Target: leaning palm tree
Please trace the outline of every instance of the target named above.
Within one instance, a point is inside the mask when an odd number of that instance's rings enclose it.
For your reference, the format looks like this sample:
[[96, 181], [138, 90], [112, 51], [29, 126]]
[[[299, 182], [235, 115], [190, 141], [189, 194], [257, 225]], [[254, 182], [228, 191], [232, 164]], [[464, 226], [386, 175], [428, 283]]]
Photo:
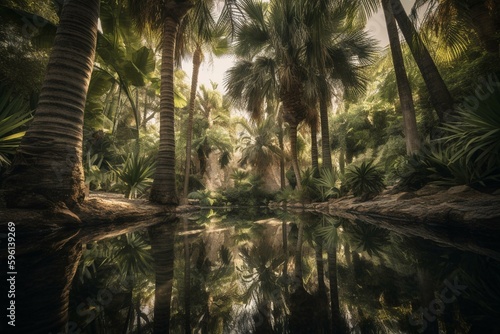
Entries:
[[407, 76], [397, 28], [395, 20], [390, 5], [390, 1], [386, 0], [381, 0], [385, 18], [393, 64], [395, 72], [398, 91], [403, 118], [403, 125], [406, 144], [406, 149], [408, 154], [416, 153], [420, 148], [420, 142], [418, 134], [415, 111], [410, 84]]
[[5, 199], [9, 206], [38, 207], [47, 207], [59, 203], [71, 208], [84, 200], [84, 179], [82, 161], [83, 119], [86, 97], [93, 68], [97, 38], [100, 0], [67, 0], [63, 5], [60, 20], [36, 111], [30, 127], [23, 138], [19, 147], [8, 176], [3, 185], [7, 192]]
[[453, 99], [435, 63], [417, 31], [406, 13], [400, 0], [389, 0], [392, 11], [392, 14], [396, 20], [401, 31], [410, 49], [428, 90], [431, 102], [434, 107], [441, 122], [448, 120], [453, 111]]
[[[431, 103], [436, 111], [438, 117], [441, 122], [445, 121], [453, 110], [453, 99], [426, 46], [423, 42], [419, 34], [410, 20], [400, 0], [390, 0], [385, 4], [380, 0], [361, 0], [360, 4], [364, 14], [368, 17], [375, 12], [379, 7], [383, 5], [383, 9], [387, 12], [385, 16], [393, 16], [396, 20], [401, 31], [410, 49], [428, 90]], [[388, 11], [389, 7], [392, 11]]]
[[194, 4], [192, 0], [183, 0], [179, 1], [129, 0], [129, 6], [139, 28], [153, 31], [161, 35], [162, 52], [160, 102], [160, 142], [155, 175], [150, 194], [150, 201], [163, 204], [174, 205], [178, 203], [175, 179], [175, 147], [174, 124], [174, 55], [177, 32], [181, 21]]

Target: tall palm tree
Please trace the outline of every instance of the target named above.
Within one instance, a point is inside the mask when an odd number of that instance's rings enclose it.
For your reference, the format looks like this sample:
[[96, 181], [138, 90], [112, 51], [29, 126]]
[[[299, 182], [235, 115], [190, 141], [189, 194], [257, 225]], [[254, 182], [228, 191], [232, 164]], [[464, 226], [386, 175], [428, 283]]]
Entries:
[[303, 80], [307, 72], [301, 61], [305, 31], [300, 12], [305, 7], [303, 3], [297, 4], [290, 0], [284, 1], [271, 1], [269, 4], [250, 0], [244, 0], [242, 6], [245, 19], [238, 28], [236, 35], [235, 52], [240, 60], [229, 70], [226, 85], [229, 95], [252, 113], [259, 113], [262, 109], [262, 105], [270, 95], [278, 97], [282, 104], [284, 120], [289, 124], [290, 149], [291, 153], [292, 166], [297, 179], [297, 187], [301, 189], [301, 180], [297, 152], [297, 127], [306, 118], [307, 108], [304, 98]]
[[410, 49], [424, 80], [429, 93], [430, 100], [436, 111], [440, 122], [446, 121], [453, 112], [453, 99], [428, 50], [411, 21], [406, 13], [400, 0], [390, 0], [392, 12], [405, 39]]
[[395, 73], [403, 119], [403, 125], [406, 144], [406, 148], [408, 155], [418, 151], [420, 147], [420, 142], [417, 129], [415, 111], [410, 84], [407, 75], [405, 67], [399, 39], [399, 35], [394, 17], [390, 5], [390, 1], [386, 0], [381, 0], [389, 38], [389, 41]]
[[61, 203], [71, 208], [84, 200], [84, 179], [82, 161], [83, 124], [86, 96], [94, 63], [97, 37], [100, 0], [69, 0], [64, 2], [55, 39], [36, 111], [31, 125], [22, 140], [8, 176], [3, 185], [7, 192], [5, 199], [9, 206], [40, 207], [50, 206], [56, 203]]
[[221, 52], [218, 48], [223, 40], [219, 30], [217, 31], [213, 13], [215, 4], [213, 0], [208, 1], [204, 0], [195, 1], [195, 6], [190, 13], [183, 21], [182, 30], [187, 29], [185, 34], [180, 31], [180, 35], [185, 35], [189, 32], [190, 38], [181, 38], [179, 43], [178, 52], [183, 52], [184, 47], [192, 48], [192, 65], [193, 65], [190, 97], [188, 109], [188, 113], [186, 147], [186, 154], [183, 191], [181, 199], [181, 202], [185, 204], [187, 200], [191, 160], [192, 137], [193, 129], [193, 116], [195, 109], [195, 102], [197, 90], [199, 70], [204, 58], [204, 48], [208, 48], [210, 52]]
[[364, 23], [356, 13], [358, 6], [357, 2], [344, 1], [336, 2], [317, 0], [307, 0], [308, 8], [304, 14], [307, 28], [307, 35], [305, 56], [308, 65], [316, 75], [308, 77], [313, 95], [312, 99], [319, 102], [321, 126], [323, 168], [332, 169], [328, 119], [328, 108], [334, 92], [340, 92], [349, 99], [358, 96], [364, 92], [364, 88], [368, 80], [364, 72], [364, 68], [373, 62], [376, 49], [374, 48], [375, 42], [363, 31]]
[[174, 57], [177, 32], [181, 21], [194, 4], [192, 0], [184, 0], [176, 1], [172, 0], [164, 1], [146, 0], [129, 0], [129, 5], [131, 12], [134, 16], [139, 27], [143, 29], [149, 29], [161, 35], [162, 52], [160, 102], [160, 143], [156, 169], [153, 183], [150, 194], [150, 201], [170, 205], [177, 205], [178, 201], [175, 180], [175, 146], [174, 123]]

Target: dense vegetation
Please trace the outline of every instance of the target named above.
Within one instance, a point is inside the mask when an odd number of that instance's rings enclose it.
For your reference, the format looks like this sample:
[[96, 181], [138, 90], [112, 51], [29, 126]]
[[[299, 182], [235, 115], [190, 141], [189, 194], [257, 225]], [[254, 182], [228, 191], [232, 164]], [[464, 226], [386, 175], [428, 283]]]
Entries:
[[[151, 201], [166, 204], [186, 203], [189, 197], [205, 205], [257, 205], [272, 200], [322, 201], [351, 193], [368, 200], [389, 185], [403, 190], [417, 189], [429, 183], [445, 185], [467, 184], [482, 191], [491, 191], [500, 185], [500, 64], [499, 59], [500, 9], [495, 1], [414, 1], [412, 15], [406, 15], [399, 0], [345, 1], [310, 0], [261, 2], [252, 0], [218, 2], [209, 0], [171, 1], [163, 8], [158, 1], [67, 1], [0, 1], [0, 174], [8, 205], [31, 207], [62, 202], [70, 208], [84, 199], [85, 189], [122, 192], [128, 198], [149, 197]], [[231, 54], [236, 61], [226, 74], [224, 85], [198, 85], [198, 71], [205, 58]], [[390, 45], [383, 49], [365, 28], [368, 18], [383, 8]], [[190, 82], [178, 64], [192, 60], [193, 74]], [[78, 11], [85, 11], [87, 20], [72, 21]], [[75, 57], [68, 57], [69, 44], [74, 46]], [[72, 36], [74, 25], [81, 29]]]

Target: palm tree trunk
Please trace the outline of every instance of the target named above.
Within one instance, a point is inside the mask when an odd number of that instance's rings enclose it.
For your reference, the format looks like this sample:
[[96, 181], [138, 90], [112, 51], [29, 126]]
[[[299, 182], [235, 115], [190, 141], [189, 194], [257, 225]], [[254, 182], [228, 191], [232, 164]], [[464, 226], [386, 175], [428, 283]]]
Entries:
[[283, 122], [282, 111], [280, 111], [278, 117], [278, 128], [279, 126], [278, 134], [278, 138], [279, 146], [280, 150], [282, 153], [280, 157], [280, 188], [282, 191], [285, 187], [285, 179], [286, 181], [285, 174], [285, 168], [284, 147], [284, 140]]
[[189, 108], [188, 115], [186, 139], [186, 162], [185, 167], [184, 180], [183, 195], [181, 199], [181, 204], [187, 204], [187, 200], [189, 181], [191, 161], [192, 134], [193, 130], [193, 119], [195, 103], [198, 80], [198, 76], [202, 57], [202, 53], [200, 45], [197, 45], [196, 49], [193, 55], [193, 69], [191, 87]]
[[310, 122], [311, 140], [311, 153], [312, 167], [314, 172], [314, 176], [315, 178], [319, 178], [319, 154], [318, 150], [317, 131], [317, 123], [316, 119]]
[[38, 105], [31, 125], [21, 142], [8, 177], [3, 183], [7, 193], [5, 197], [7, 205], [21, 207], [46, 207], [56, 203], [63, 203], [70, 208], [83, 201], [85, 196], [84, 176], [82, 162], [83, 122], [86, 97], [93, 68], [97, 38], [99, 10], [100, 0], [67, 0], [64, 4], [41, 92]]
[[300, 191], [302, 188], [302, 182], [299, 165], [298, 162], [297, 141], [297, 125], [295, 124], [290, 124], [290, 146], [292, 162], [292, 166], [296, 179], [297, 185], [297, 189]]
[[160, 119], [160, 142], [156, 169], [150, 195], [150, 201], [157, 203], [177, 206], [178, 202], [175, 179], [175, 143], [174, 120], [174, 55], [176, 36], [179, 24], [174, 18], [167, 17], [164, 28], [162, 52], [161, 79]]
[[402, 54], [397, 27], [391, 9], [389, 0], [382, 0], [382, 5], [384, 13], [388, 34], [394, 69], [395, 71], [398, 90], [403, 120], [407, 154], [417, 153], [420, 148], [420, 141], [418, 136], [416, 119], [414, 106], [410, 84], [406, 73], [403, 56]]
[[400, 0], [390, 0], [392, 11], [400, 29], [403, 34], [421, 73], [428, 90], [431, 102], [436, 110], [440, 122], [445, 122], [453, 112], [453, 99], [433, 60], [415, 28], [408, 17], [402, 5]]
[[322, 158], [322, 167], [328, 170], [332, 170], [333, 168], [331, 157], [331, 152], [329, 134], [328, 106], [328, 105], [324, 97], [320, 99], [319, 103], [320, 105], [320, 110], [321, 132]]

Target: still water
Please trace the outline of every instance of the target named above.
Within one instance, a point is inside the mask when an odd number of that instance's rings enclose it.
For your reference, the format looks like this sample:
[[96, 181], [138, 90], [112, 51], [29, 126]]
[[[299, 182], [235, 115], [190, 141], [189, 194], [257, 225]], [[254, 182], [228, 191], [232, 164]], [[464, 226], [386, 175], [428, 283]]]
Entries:
[[71, 234], [30, 242], [34, 250], [26, 251], [21, 265], [30, 276], [17, 284], [23, 287], [17, 299], [19, 323], [16, 333], [353, 333], [500, 333], [500, 265], [497, 258], [443, 246], [422, 238], [406, 236], [360, 221], [308, 213], [300, 214], [255, 211], [206, 211], [136, 231], [105, 239], [97, 237], [84, 242]]

